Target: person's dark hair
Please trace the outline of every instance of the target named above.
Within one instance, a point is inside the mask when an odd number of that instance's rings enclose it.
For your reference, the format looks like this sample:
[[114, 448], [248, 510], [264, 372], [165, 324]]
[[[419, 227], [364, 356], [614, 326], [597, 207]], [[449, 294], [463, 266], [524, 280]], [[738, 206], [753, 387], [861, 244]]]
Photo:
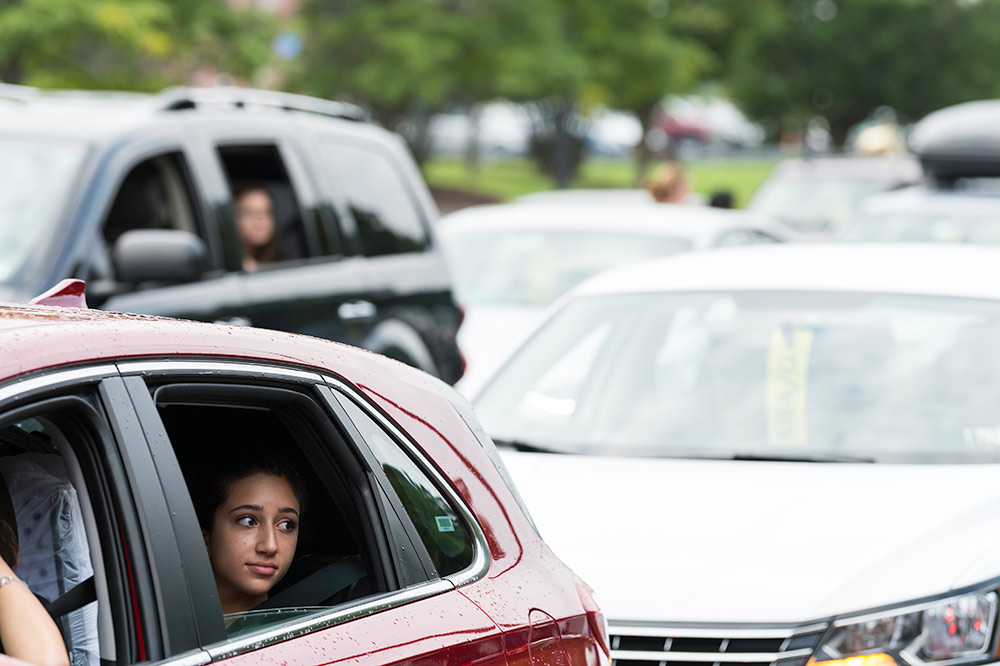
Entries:
[[9, 523], [4, 520], [0, 519], [0, 555], [10, 568], [15, 568], [18, 560], [19, 548], [18, 538], [15, 530]]
[[713, 193], [708, 204], [712, 207], [729, 209], [733, 208], [734, 200], [733, 194], [727, 190], [721, 190]]
[[306, 486], [294, 467], [276, 458], [263, 454], [246, 450], [232, 452], [224, 459], [206, 463], [195, 477], [191, 490], [195, 510], [201, 529], [212, 530], [216, 509], [227, 501], [232, 484], [241, 479], [257, 474], [266, 474], [285, 479], [289, 484], [299, 503], [300, 513], [305, 511], [307, 497]]
[[[277, 226], [277, 219], [275, 216], [275, 223], [274, 232], [267, 243], [257, 248], [249, 248], [249, 253], [254, 260], [261, 264], [273, 263], [282, 260], [279, 238], [279, 230]], [[233, 191], [233, 197], [234, 215], [237, 201], [245, 195], [251, 192], [260, 191], [268, 196], [273, 207], [276, 201], [267, 186], [261, 183], [244, 183], [234, 186]]]

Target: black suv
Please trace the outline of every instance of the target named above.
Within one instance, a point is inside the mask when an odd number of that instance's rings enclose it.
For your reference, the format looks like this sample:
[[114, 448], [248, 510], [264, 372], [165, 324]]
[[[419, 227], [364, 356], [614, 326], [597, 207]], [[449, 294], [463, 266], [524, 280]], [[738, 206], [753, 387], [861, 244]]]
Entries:
[[[245, 89], [174, 89], [158, 94], [59, 92], [0, 85], [0, 300], [24, 301], [66, 277], [86, 279], [92, 307], [294, 331], [349, 343], [404, 361], [453, 383], [462, 375], [463, 363], [454, 338], [462, 315], [452, 296], [449, 277], [431, 231], [438, 212], [409, 153], [400, 138], [369, 123], [355, 106], [297, 95]], [[242, 271], [242, 247], [233, 216], [233, 191], [247, 182], [266, 189], [271, 198], [282, 260], [252, 272]]]

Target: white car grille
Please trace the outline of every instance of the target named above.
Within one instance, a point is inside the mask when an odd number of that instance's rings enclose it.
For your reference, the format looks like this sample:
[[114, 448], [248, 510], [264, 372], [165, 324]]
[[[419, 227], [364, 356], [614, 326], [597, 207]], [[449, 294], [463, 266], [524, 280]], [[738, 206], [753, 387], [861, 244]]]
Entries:
[[714, 627], [709, 626], [645, 625], [610, 623], [611, 658], [614, 666], [805, 666], [829, 625], [825, 623], [789, 627], [749, 626], [731, 625]]

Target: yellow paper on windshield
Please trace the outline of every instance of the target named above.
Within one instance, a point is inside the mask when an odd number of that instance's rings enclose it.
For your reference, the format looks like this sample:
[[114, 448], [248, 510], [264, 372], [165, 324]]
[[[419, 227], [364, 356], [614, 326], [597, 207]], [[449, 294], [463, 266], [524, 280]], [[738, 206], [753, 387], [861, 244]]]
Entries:
[[769, 347], [765, 393], [766, 424], [769, 443], [778, 445], [795, 446], [805, 445], [808, 440], [808, 428], [806, 415], [809, 363], [811, 348], [814, 337], [814, 330], [779, 327], [772, 332]]

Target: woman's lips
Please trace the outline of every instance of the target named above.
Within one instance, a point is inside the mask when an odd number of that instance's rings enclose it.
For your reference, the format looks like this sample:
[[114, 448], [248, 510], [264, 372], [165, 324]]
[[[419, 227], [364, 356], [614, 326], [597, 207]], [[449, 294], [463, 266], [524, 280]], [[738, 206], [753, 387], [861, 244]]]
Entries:
[[277, 566], [271, 564], [261, 563], [248, 563], [246, 566], [253, 572], [260, 575], [269, 576], [274, 575], [277, 570]]

